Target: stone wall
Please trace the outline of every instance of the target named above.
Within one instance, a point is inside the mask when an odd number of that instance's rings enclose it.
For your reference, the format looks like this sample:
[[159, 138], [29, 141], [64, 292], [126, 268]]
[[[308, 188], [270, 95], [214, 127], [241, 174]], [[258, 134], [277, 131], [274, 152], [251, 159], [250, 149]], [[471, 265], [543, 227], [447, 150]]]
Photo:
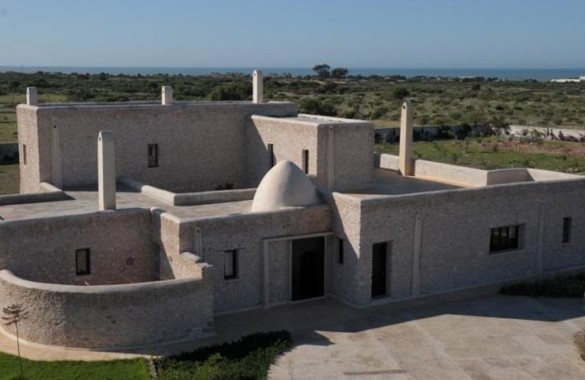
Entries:
[[[579, 200], [585, 189], [585, 180], [579, 179], [560, 182], [522, 183], [482, 188], [388, 197], [354, 202], [361, 210], [360, 266], [356, 267], [356, 272], [363, 271], [360, 279], [353, 282], [360, 297], [348, 299], [359, 304], [369, 304], [369, 298], [372, 244], [379, 242], [391, 242], [392, 249], [391, 256], [390, 295], [394, 299], [433, 294], [457, 289], [510, 280], [585, 265], [585, 256], [582, 249], [585, 245], [585, 209]], [[510, 225], [520, 225], [520, 249], [494, 253], [489, 253], [490, 229]], [[572, 217], [571, 243], [561, 243], [563, 217]], [[418, 244], [415, 231], [417, 222], [422, 230]], [[420, 245], [420, 256], [416, 257], [416, 244]], [[348, 216], [340, 221], [347, 224]]]
[[[308, 208], [292, 208], [274, 212], [256, 213], [206, 218], [190, 221], [178, 221], [171, 217], [161, 216], [161, 225], [162, 247], [165, 255], [172, 255], [176, 252], [187, 250], [194, 252], [205, 262], [211, 265], [209, 278], [213, 285], [215, 297], [215, 312], [219, 313], [263, 306], [264, 300], [264, 241], [271, 238], [296, 237], [308, 234], [330, 232], [331, 228], [331, 210], [327, 205]], [[227, 250], [236, 250], [238, 258], [238, 275], [236, 279], [224, 280], [224, 257]], [[279, 273], [288, 269], [272, 265], [270, 270]], [[282, 251], [282, 246], [277, 246], [273, 256], [271, 251], [271, 260]], [[282, 301], [282, 295], [273, 293], [274, 300]], [[171, 238], [171, 235], [180, 237], [179, 239]]]
[[[360, 294], [363, 290], [366, 277], [370, 275], [361, 268], [363, 264], [360, 257], [361, 245], [361, 205], [352, 198], [339, 193], [334, 193], [329, 199], [333, 206], [333, 231], [337, 239], [343, 240], [344, 250], [344, 263], [340, 264], [334, 259], [331, 266], [331, 293], [336, 296], [357, 305], [362, 297]], [[339, 240], [333, 246], [333, 258], [338, 254], [338, 248]]]
[[[7, 269], [20, 277], [33, 281], [60, 284], [83, 284], [100, 285], [150, 281], [158, 279], [158, 257], [151, 241], [150, 210], [127, 209], [121, 210], [40, 219], [6, 221], [0, 222], [0, 269]], [[76, 259], [75, 250], [84, 248], [90, 248], [91, 275], [76, 276]]]
[[275, 164], [284, 160], [290, 161], [296, 164], [299, 168], [303, 169], [303, 150], [309, 150], [309, 175], [317, 186], [326, 186], [326, 174], [325, 170], [327, 157], [325, 135], [327, 131], [319, 127], [317, 123], [303, 122], [293, 118], [283, 119], [254, 115], [252, 119], [253, 125], [248, 128], [248, 145], [247, 149], [249, 166], [248, 167], [249, 187], [256, 187], [265, 174], [271, 168], [268, 144], [272, 144], [275, 158]]
[[311, 115], [300, 115], [296, 118], [278, 118], [259, 116], [252, 116], [253, 126], [248, 129], [248, 154], [250, 186], [256, 186], [263, 176], [270, 168], [270, 157], [267, 144], [273, 144], [275, 163], [287, 159], [303, 169], [303, 150], [309, 150], [309, 175], [317, 186], [324, 189], [337, 190], [362, 189], [373, 186], [373, 159], [374, 127], [368, 122]]
[[[213, 327], [213, 292], [202, 279], [192, 278], [136, 284], [94, 286], [78, 286], [37, 283], [21, 279], [13, 275], [10, 271], [2, 270], [0, 274], [0, 308], [16, 303], [23, 304], [29, 313], [28, 318], [19, 324], [20, 338], [32, 342], [50, 345], [87, 348], [94, 349], [157, 345], [161, 343], [198, 337], [211, 331]], [[9, 326], [5, 331], [14, 335], [13, 327]]]
[[[23, 176], [21, 192], [37, 192], [39, 182], [44, 181], [65, 187], [93, 184], [97, 183], [97, 137], [100, 130], [112, 130], [116, 143], [117, 176], [126, 176], [151, 185], [175, 192], [214, 190], [218, 186], [230, 183], [239, 188], [247, 187], [246, 166], [246, 127], [249, 116], [254, 114], [276, 116], [296, 116], [297, 106], [291, 103], [270, 103], [254, 104], [247, 102], [204, 102], [188, 103], [176, 102], [171, 105], [122, 103], [101, 105], [85, 104], [32, 106], [18, 105], [17, 110], [19, 129], [19, 142], [30, 147], [29, 162]], [[149, 168], [147, 164], [147, 144], [158, 144], [158, 166]]]

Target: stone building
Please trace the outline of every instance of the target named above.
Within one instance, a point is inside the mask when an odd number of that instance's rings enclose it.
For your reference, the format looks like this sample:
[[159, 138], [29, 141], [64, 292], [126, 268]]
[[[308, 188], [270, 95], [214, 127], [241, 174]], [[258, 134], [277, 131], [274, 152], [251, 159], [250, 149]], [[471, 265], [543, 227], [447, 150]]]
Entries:
[[585, 189], [585, 177], [534, 169], [479, 170], [415, 159], [412, 153], [412, 106], [404, 104], [399, 156], [373, 154], [374, 128], [370, 122], [299, 114], [296, 103], [263, 101], [260, 72], [254, 75], [254, 102], [174, 102], [171, 88], [164, 87], [162, 103], [68, 104], [37, 104], [35, 88], [30, 88], [27, 104], [17, 106], [21, 180], [21, 194], [0, 197], [0, 306], [23, 302], [31, 314], [19, 331], [25, 340], [50, 345], [103, 348], [151, 345], [214, 334], [214, 315], [275, 306], [319, 297], [334, 297], [357, 308], [539, 276], [585, 266], [585, 209], [580, 199]]

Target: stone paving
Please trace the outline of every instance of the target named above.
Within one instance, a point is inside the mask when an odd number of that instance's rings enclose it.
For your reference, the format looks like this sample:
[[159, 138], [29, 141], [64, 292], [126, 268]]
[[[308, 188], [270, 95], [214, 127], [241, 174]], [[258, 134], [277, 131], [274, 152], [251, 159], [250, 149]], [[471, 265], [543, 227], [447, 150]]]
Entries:
[[[179, 343], [163, 347], [116, 353], [45, 347], [27, 344], [20, 346], [25, 357], [41, 360], [102, 360], [126, 358], [139, 354], [157, 354], [166, 355], [194, 349], [201, 346], [234, 339], [254, 332], [284, 329], [292, 331], [295, 347], [280, 358], [270, 371], [270, 379], [540, 379], [585, 379], [585, 362], [581, 360], [573, 339], [574, 334], [585, 326], [585, 315], [582, 299], [565, 299], [533, 298], [493, 295], [455, 301], [439, 297], [385, 305], [364, 309], [355, 309], [330, 298], [298, 303], [275, 308], [216, 316], [217, 336], [202, 340]], [[0, 351], [16, 353], [16, 345], [14, 341], [0, 334]]]
[[366, 311], [360, 319], [340, 320], [314, 330], [297, 331], [293, 335], [295, 343], [294, 349], [280, 358], [270, 371], [271, 379], [460, 379], [585, 379], [585, 362], [581, 360], [573, 339], [574, 333], [585, 326], [582, 299], [535, 299], [520, 297], [491, 296], [417, 308], [396, 313], [387, 313], [385, 307]]

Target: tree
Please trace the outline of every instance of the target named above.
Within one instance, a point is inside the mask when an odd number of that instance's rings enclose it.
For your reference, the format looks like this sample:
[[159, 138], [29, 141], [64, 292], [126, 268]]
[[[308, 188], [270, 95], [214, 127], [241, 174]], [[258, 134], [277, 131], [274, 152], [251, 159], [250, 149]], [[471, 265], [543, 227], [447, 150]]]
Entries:
[[19, 336], [18, 323], [23, 320], [27, 318], [29, 313], [27, 312], [22, 304], [13, 304], [3, 308], [3, 315], [2, 319], [7, 327], [14, 324], [16, 332], [18, 354], [21, 374], [21, 379], [25, 379], [24, 374], [21, 355], [20, 353]]
[[395, 88], [393, 92], [393, 97], [398, 100], [401, 100], [410, 95], [410, 93], [406, 88], [400, 87], [399, 88]]
[[330, 103], [321, 101], [320, 99], [312, 97], [307, 97], [302, 99], [299, 106], [302, 113], [330, 116], [336, 116], [337, 112], [335, 106]]
[[331, 73], [330, 72], [330, 66], [327, 64], [318, 64], [313, 67], [313, 71], [315, 71], [319, 77], [321, 79], [325, 79], [329, 77], [330, 77]]
[[348, 73], [348, 69], [343, 67], [339, 67], [334, 69], [331, 71], [331, 76], [334, 78], [338, 79], [342, 79], [346, 77]]

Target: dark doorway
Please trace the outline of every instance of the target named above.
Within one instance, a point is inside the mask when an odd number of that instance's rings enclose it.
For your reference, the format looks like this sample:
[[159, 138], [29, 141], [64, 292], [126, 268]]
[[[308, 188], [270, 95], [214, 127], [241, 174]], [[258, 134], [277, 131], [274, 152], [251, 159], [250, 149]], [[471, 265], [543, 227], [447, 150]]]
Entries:
[[373, 245], [372, 256], [372, 286], [371, 293], [372, 297], [378, 297], [387, 295], [386, 283], [387, 261], [387, 242], [382, 243], [377, 243]]
[[313, 238], [292, 240], [292, 290], [291, 297], [293, 302], [294, 301], [323, 296], [324, 294], [324, 237], [317, 237]]

